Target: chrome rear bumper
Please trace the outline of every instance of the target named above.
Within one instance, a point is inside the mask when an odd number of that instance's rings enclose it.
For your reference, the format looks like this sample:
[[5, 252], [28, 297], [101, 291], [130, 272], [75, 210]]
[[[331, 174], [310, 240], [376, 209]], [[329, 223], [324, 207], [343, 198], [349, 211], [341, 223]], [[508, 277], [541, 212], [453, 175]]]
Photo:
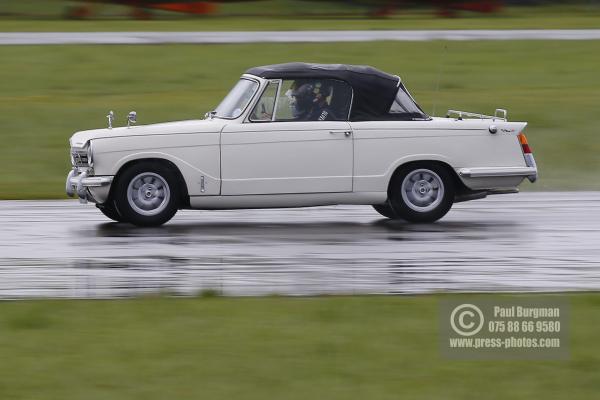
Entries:
[[69, 172], [66, 181], [66, 194], [70, 197], [74, 197], [76, 194], [82, 204], [88, 201], [98, 202], [90, 192], [89, 188], [105, 188], [111, 184], [114, 178], [113, 176], [88, 176], [88, 171], [80, 171], [75, 168]]
[[537, 180], [537, 168], [534, 164], [533, 166], [523, 167], [496, 167], [488, 168], [490, 167], [476, 168], [461, 168], [458, 172], [460, 176], [472, 178], [493, 177], [510, 177], [514, 176], [521, 177], [525, 177], [533, 183]]

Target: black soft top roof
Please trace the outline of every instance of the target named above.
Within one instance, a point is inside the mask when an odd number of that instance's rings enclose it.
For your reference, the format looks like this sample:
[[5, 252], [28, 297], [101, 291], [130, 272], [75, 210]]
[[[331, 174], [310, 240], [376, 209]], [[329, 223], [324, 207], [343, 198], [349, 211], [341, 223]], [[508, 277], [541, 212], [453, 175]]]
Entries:
[[294, 62], [289, 63], [269, 65], [251, 68], [245, 73], [268, 79], [297, 79], [302, 78], [325, 79], [338, 79], [346, 82], [352, 86], [354, 97], [350, 117], [351, 121], [379, 119], [387, 119], [388, 113], [399, 88], [406, 91], [398, 76], [394, 76], [369, 66], [337, 64], [318, 64]]

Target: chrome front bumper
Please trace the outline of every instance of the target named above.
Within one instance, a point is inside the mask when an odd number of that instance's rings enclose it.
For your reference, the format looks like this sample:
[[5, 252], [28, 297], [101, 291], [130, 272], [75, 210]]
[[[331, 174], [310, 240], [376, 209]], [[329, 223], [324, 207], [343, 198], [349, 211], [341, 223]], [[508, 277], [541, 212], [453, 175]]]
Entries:
[[75, 168], [69, 172], [66, 181], [66, 194], [70, 197], [77, 195], [81, 203], [86, 203], [90, 201], [98, 203], [102, 203], [105, 199], [97, 198], [100, 196], [94, 196], [94, 192], [98, 189], [102, 189], [103, 194], [108, 194], [108, 190], [114, 178], [113, 176], [88, 176], [89, 171], [81, 171]]

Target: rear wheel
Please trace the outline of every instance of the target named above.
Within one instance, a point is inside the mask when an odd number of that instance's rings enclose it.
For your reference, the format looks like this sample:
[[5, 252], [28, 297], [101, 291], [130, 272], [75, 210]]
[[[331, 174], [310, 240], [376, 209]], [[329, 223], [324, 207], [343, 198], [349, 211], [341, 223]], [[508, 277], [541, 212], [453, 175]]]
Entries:
[[437, 164], [418, 163], [406, 166], [397, 172], [392, 180], [390, 190], [390, 203], [397, 216], [411, 222], [433, 222], [443, 217], [451, 208], [455, 193], [454, 181], [446, 168]]
[[176, 186], [177, 179], [174, 172], [160, 164], [152, 162], [142, 162], [129, 167], [118, 179], [115, 195], [115, 201], [117, 208], [127, 221], [139, 226], [158, 226], [170, 220], [177, 213], [179, 196]]

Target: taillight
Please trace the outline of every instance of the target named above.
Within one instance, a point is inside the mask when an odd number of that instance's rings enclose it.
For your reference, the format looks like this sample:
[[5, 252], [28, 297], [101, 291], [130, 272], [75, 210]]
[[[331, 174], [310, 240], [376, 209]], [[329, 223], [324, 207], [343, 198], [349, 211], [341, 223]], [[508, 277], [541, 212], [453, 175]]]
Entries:
[[522, 133], [518, 133], [518, 139], [521, 146], [526, 165], [528, 167], [533, 168], [535, 172], [527, 177], [533, 184], [537, 179], [537, 168], [535, 160], [531, 149], [529, 145], [526, 136]]
[[519, 133], [518, 138], [522, 148], [523, 153], [526, 154], [530, 154], [533, 152], [532, 151], [529, 145], [526, 137], [523, 133]]

